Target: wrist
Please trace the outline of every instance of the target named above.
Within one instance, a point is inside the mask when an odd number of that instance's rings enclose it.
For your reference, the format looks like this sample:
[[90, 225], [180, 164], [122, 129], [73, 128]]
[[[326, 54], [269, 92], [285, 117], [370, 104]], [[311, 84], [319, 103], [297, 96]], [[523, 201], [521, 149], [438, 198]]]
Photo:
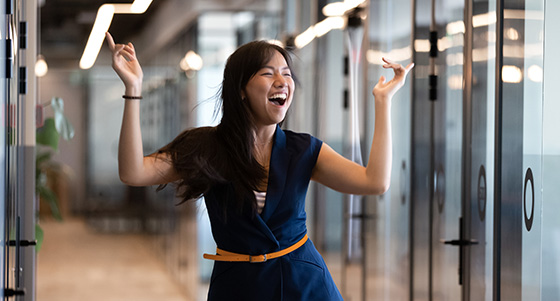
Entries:
[[142, 94], [142, 84], [141, 82], [136, 84], [130, 85], [125, 85], [125, 92], [124, 94], [128, 96], [141, 96]]
[[385, 96], [374, 96], [375, 106], [382, 106], [390, 108], [391, 104], [391, 97]]

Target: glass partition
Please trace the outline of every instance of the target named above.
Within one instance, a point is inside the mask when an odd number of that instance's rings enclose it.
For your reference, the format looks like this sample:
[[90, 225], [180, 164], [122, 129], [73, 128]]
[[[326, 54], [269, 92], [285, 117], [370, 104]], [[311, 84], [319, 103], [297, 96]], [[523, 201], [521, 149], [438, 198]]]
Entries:
[[[505, 11], [504, 18], [524, 18], [524, 31], [517, 32], [516, 27], [504, 27], [504, 40], [519, 40], [523, 42], [524, 50], [522, 59], [524, 60], [523, 69], [520, 73], [523, 85], [523, 166], [521, 178], [523, 184], [522, 205], [522, 260], [522, 300], [541, 300], [541, 248], [536, 247], [541, 245], [542, 220], [542, 189], [543, 185], [542, 170], [543, 98], [543, 63], [544, 31], [544, 0], [525, 0], [525, 11], [515, 10]], [[504, 66], [504, 76], [514, 75], [514, 69], [505, 69], [511, 66]]]
[[[365, 295], [363, 300], [407, 300], [409, 296], [410, 270], [410, 206], [411, 202], [410, 191], [412, 111], [412, 86], [414, 69], [405, 84], [392, 100], [393, 160], [391, 175], [391, 185], [389, 191], [382, 196], [366, 198], [365, 207], [366, 220], [364, 229], [365, 241]], [[405, 66], [412, 62], [412, 18], [412, 7], [410, 0], [379, 0], [370, 2], [368, 18], [367, 44], [364, 63], [367, 67], [368, 79], [363, 90], [366, 100], [367, 114], [365, 118], [364, 140], [365, 158], [367, 158], [373, 137], [374, 125], [374, 105], [371, 91], [382, 74], [387, 78], [392, 78], [392, 71], [383, 69], [382, 57], [395, 61]]]
[[[560, 83], [560, 75], [558, 71], [560, 67], [560, 60], [557, 55], [560, 48], [560, 37], [557, 32], [560, 27], [560, 20], [557, 16], [560, 12], [560, 1], [552, 0], [546, 0], [544, 14], [544, 61], [542, 65], [544, 70], [543, 83], [543, 93], [544, 99], [542, 111], [543, 116], [542, 125], [543, 129], [542, 140], [542, 225], [540, 245], [542, 249], [541, 259], [542, 265], [540, 278], [541, 284], [541, 300], [560, 300], [560, 220], [558, 216], [560, 209], [560, 184], [560, 141], [558, 133], [560, 126], [560, 103], [558, 99], [558, 83]], [[539, 211], [535, 211], [535, 215], [539, 215]]]
[[[278, 14], [271, 12], [262, 12], [243, 11], [239, 12], [210, 12], [203, 14], [198, 18], [197, 25], [196, 40], [197, 50], [204, 63], [203, 67], [196, 75], [196, 94], [192, 111], [194, 121], [193, 126], [213, 126], [218, 124], [221, 117], [216, 109], [217, 94], [221, 86], [225, 64], [228, 57], [239, 46], [248, 42], [261, 39], [270, 40], [279, 39], [281, 31]], [[216, 245], [213, 241], [209, 221], [204, 202], [202, 200], [197, 203], [198, 207], [196, 216], [198, 244], [197, 254], [214, 253]], [[199, 274], [202, 285], [200, 291], [201, 296], [205, 294], [207, 282], [210, 278], [213, 265], [212, 261], [206, 260], [198, 256]]]
[[465, 279], [466, 289], [465, 294], [466, 300], [492, 300], [493, 275], [494, 199], [494, 176], [495, 116], [495, 79], [496, 23], [495, 0], [474, 0], [472, 4], [472, 49], [471, 53], [472, 65], [470, 108], [471, 148], [469, 173], [470, 173], [467, 210], [465, 215], [470, 225], [466, 238], [477, 243], [467, 248], [466, 254], [468, 255]]

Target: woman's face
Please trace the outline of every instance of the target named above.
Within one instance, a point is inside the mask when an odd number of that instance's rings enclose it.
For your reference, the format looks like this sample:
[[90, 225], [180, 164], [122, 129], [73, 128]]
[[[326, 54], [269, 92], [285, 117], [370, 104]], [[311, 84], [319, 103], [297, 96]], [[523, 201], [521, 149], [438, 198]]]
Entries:
[[285, 59], [279, 52], [275, 51], [273, 56], [265, 65], [253, 75], [242, 92], [242, 96], [249, 104], [255, 120], [256, 126], [274, 125], [280, 123], [284, 118], [292, 100], [295, 87], [291, 72]]

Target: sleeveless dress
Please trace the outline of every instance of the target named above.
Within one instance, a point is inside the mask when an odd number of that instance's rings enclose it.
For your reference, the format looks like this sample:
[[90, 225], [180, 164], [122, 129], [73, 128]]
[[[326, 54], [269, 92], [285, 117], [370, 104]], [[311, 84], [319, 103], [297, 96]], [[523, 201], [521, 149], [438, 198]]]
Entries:
[[[251, 210], [246, 210], [242, 213], [228, 209], [226, 217], [215, 200], [222, 198], [233, 198], [235, 194], [230, 184], [214, 185], [204, 196], [211, 224], [213, 236], [218, 248], [226, 251], [251, 255], [259, 255], [279, 251], [291, 246], [302, 238], [307, 232], [306, 224], [305, 199], [312, 171], [316, 163], [322, 141], [307, 134], [301, 134], [276, 128], [269, 169], [269, 176], [264, 209], [260, 215], [253, 214]], [[301, 300], [310, 301], [343, 300], [322, 258], [311, 241], [307, 240], [305, 244], [296, 250], [284, 256], [259, 263], [215, 261], [208, 294], [208, 300], [236, 300], [251, 301]]]

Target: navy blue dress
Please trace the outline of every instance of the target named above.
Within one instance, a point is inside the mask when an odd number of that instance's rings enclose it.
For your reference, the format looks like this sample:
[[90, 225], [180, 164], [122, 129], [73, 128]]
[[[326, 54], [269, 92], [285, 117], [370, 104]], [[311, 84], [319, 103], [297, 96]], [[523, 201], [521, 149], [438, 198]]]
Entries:
[[[209, 215], [214, 239], [220, 249], [231, 252], [252, 255], [259, 255], [282, 250], [296, 243], [307, 233], [306, 224], [305, 199], [312, 172], [323, 142], [309, 135], [285, 131], [277, 127], [275, 134], [270, 163], [268, 184], [265, 207], [260, 215], [253, 215], [249, 209], [244, 213], [238, 213], [234, 210], [228, 210], [228, 215], [224, 217], [223, 208], [217, 207], [215, 199], [234, 197], [233, 186], [226, 184], [213, 186], [204, 196]], [[343, 300], [332, 279], [323, 259], [309, 239], [302, 247], [282, 257], [269, 260], [263, 263], [229, 262], [215, 261], [207, 300], [257, 300], [262, 301], [291, 300]]]

